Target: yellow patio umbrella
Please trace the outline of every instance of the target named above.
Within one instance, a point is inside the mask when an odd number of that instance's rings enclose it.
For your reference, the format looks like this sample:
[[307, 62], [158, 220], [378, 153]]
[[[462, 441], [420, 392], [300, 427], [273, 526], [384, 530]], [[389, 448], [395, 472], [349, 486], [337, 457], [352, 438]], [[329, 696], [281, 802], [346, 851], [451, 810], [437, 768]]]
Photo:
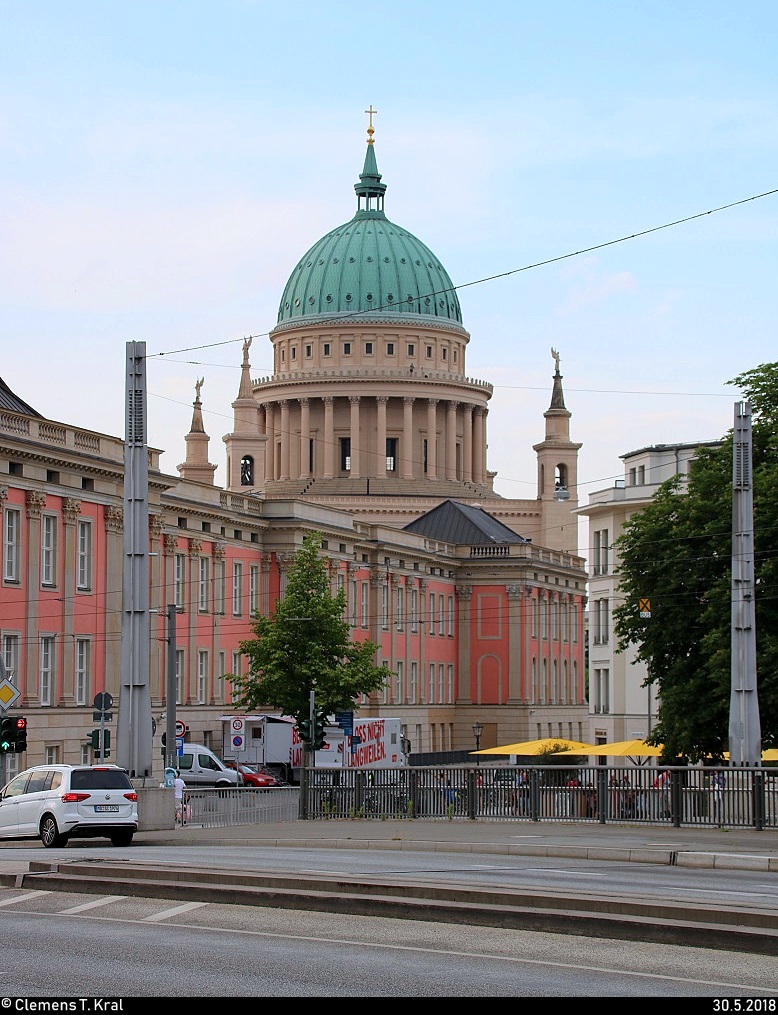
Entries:
[[588, 749], [570, 750], [563, 753], [627, 757], [654, 757], [661, 756], [663, 752], [663, 747], [650, 745], [643, 740], [636, 739], [624, 741], [615, 742], [598, 745], [591, 745]]
[[531, 756], [547, 753], [561, 753], [582, 754], [587, 752], [578, 748], [593, 748], [592, 744], [560, 738], [545, 738], [478, 750], [468, 753], [472, 755], [508, 755]]
[[[761, 761], [778, 761], [778, 749], [773, 748], [764, 750], [761, 753]], [[728, 760], [730, 756], [730, 752], [724, 752], [723, 757]]]

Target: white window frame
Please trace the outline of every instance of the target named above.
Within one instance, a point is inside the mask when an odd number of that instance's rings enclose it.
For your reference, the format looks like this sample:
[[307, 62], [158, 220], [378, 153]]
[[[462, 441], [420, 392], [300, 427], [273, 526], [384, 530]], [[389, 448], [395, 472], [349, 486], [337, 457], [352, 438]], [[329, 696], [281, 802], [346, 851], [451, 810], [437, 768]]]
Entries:
[[185, 554], [177, 552], [174, 556], [174, 601], [177, 609], [181, 609], [185, 608], [186, 602], [185, 592], [186, 586], [186, 572], [187, 558]]
[[404, 629], [404, 618], [405, 596], [405, 590], [404, 586], [397, 586], [396, 605], [397, 605], [396, 618], [396, 630], [401, 633]]
[[453, 637], [455, 633], [455, 600], [453, 595], [448, 597], [448, 636]]
[[186, 670], [185, 669], [185, 650], [181, 648], [176, 648], [175, 667], [176, 704], [181, 705], [186, 703], [184, 699]]
[[389, 595], [390, 591], [388, 582], [383, 582], [381, 586], [381, 617], [382, 629], [387, 630], [389, 627]]
[[18, 671], [20, 655], [20, 634], [16, 633], [4, 633], [2, 640], [2, 646], [3, 658], [7, 679], [17, 687], [19, 686], [18, 675]]
[[435, 703], [435, 687], [436, 665], [433, 661], [429, 665], [428, 688], [428, 693], [427, 702], [430, 704]]
[[444, 596], [441, 592], [438, 597], [438, 636], [445, 636], [445, 623], [446, 619], [445, 614], [445, 600]]
[[411, 660], [411, 674], [410, 701], [411, 705], [417, 703], [418, 697], [418, 662], [415, 660]]
[[411, 599], [410, 606], [410, 611], [411, 629], [412, 633], [418, 633], [419, 627], [418, 604], [418, 588], [412, 588], [410, 594]]
[[198, 704], [204, 705], [208, 703], [208, 684], [210, 659], [208, 650], [199, 649], [198, 652], [198, 688], [197, 690]]
[[22, 517], [21, 510], [15, 507], [6, 506], [4, 514], [3, 537], [3, 580], [7, 582], [19, 582], [21, 571], [21, 533]]
[[39, 641], [39, 702], [41, 706], [51, 706], [53, 684], [55, 675], [56, 641], [54, 636], [48, 635], [41, 635]]
[[433, 636], [435, 635], [436, 610], [436, 598], [434, 592], [430, 592], [428, 600], [428, 626], [427, 624], [428, 635]]
[[80, 706], [87, 704], [91, 679], [91, 643], [89, 639], [83, 638], [75, 638], [74, 690], [75, 704]]
[[76, 563], [77, 591], [91, 591], [92, 587], [93, 549], [93, 529], [91, 520], [80, 518], [77, 522], [76, 547]]
[[360, 611], [361, 615], [360, 617], [361, 629], [367, 629], [369, 625], [369, 583], [366, 581], [362, 581], [360, 593], [361, 597]]
[[206, 556], [200, 556], [198, 559], [198, 612], [204, 613], [208, 612], [210, 599], [210, 558]]
[[50, 514], [43, 514], [41, 518], [41, 541], [40, 556], [41, 572], [40, 577], [41, 585], [47, 587], [55, 587], [57, 580], [57, 549], [58, 519], [56, 515]]
[[258, 611], [259, 607], [260, 577], [260, 571], [258, 565], [250, 565], [249, 570], [249, 609], [251, 617]]
[[243, 563], [240, 561], [233, 561], [232, 590], [232, 615], [238, 617], [242, 616], [243, 592]]
[[395, 704], [404, 704], [404, 663], [401, 659], [396, 662], [396, 681]]

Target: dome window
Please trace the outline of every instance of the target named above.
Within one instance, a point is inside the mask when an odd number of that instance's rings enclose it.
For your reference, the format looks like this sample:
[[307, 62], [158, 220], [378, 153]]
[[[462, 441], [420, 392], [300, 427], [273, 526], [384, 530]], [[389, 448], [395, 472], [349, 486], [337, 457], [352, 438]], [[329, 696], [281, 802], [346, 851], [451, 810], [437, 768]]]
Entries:
[[405, 258], [401, 258], [400, 263], [403, 264], [403, 265], [407, 263], [407, 262]]
[[394, 301], [394, 297], [392, 293], [388, 294], [387, 295], [387, 302], [391, 303]]
[[331, 303], [333, 299], [332, 295], [330, 294], [329, 293], [326, 297], [326, 301], [327, 303]]
[[386, 255], [383, 259], [385, 263], [390, 263], [390, 258], [387, 256]]
[[349, 263], [353, 263], [355, 262], [355, 258], [352, 256], [353, 257], [349, 257]]
[[306, 266], [309, 267], [311, 267], [313, 262], [309, 261]]
[[308, 302], [310, 305], [314, 304], [315, 300], [315, 298], [314, 296], [310, 296]]
[[323, 266], [325, 262], [324, 259], [320, 259], [318, 263], [321, 267], [322, 264]]
[[367, 256], [366, 259], [367, 262], [372, 262], [373, 259], [372, 256]]
[[351, 302], [352, 298], [352, 294], [348, 293], [345, 297], [346, 302]]
[[374, 296], [370, 293], [369, 292], [366, 296], [366, 300], [368, 301], [372, 301], [373, 297]]
[[334, 264], [337, 264], [339, 260], [339, 258], [338, 257], [334, 257], [332, 260], [333, 265]]
[[300, 306], [300, 300], [299, 298], [295, 300], [295, 306], [298, 307]]
[[417, 259], [415, 262], [415, 263], [417, 266], [421, 266], [421, 261]]
[[428, 307], [430, 305], [430, 301], [431, 302], [429, 297], [426, 297], [425, 299], [425, 303]]

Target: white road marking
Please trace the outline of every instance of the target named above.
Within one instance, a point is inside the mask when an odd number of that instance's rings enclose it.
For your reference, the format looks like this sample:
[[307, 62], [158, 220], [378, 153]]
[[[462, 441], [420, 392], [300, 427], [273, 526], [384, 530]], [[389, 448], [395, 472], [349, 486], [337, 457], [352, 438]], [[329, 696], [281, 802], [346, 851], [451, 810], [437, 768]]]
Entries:
[[71, 915], [101, 907], [126, 898], [126, 896], [115, 896], [111, 895], [101, 897], [90, 902], [86, 903], [61, 911], [60, 915]]
[[51, 891], [45, 890], [37, 890], [35, 891], [27, 891], [24, 895], [5, 900], [0, 902], [0, 906], [9, 906], [24, 901], [28, 901], [37, 897], [52, 894]]
[[192, 902], [166, 910], [152, 916], [147, 917], [141, 922], [155, 922], [168, 919], [177, 915], [207, 906], [210, 903], [193, 902]]

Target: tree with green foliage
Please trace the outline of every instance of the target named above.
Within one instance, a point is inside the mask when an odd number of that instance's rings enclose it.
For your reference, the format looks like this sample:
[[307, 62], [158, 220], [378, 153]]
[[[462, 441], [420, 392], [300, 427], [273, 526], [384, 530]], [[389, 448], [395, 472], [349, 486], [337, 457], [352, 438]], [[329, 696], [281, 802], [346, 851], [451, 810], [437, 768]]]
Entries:
[[[618, 564], [620, 605], [614, 609], [614, 631], [620, 651], [632, 644], [647, 668], [646, 684], [655, 684], [660, 700], [656, 724], [647, 738], [651, 744], [663, 744], [665, 761], [683, 756], [694, 762], [707, 757], [719, 759], [728, 748], [731, 677], [731, 586], [733, 434], [731, 430], [718, 448], [700, 448], [690, 468], [687, 490], [678, 476], [660, 486], [651, 504], [631, 517], [613, 546]], [[763, 747], [778, 745], [778, 431], [778, 362], [748, 370], [728, 383], [738, 386], [751, 406], [757, 687]], [[650, 598], [650, 618], [640, 616], [639, 599]]]
[[241, 709], [250, 711], [263, 706], [277, 708], [284, 714], [295, 717], [298, 723], [309, 719], [310, 695], [314, 691], [316, 709], [327, 714], [353, 710], [356, 698], [382, 688], [390, 674], [386, 668], [375, 664], [377, 645], [370, 641], [354, 642], [345, 616], [346, 602], [344, 589], [331, 595], [327, 562], [320, 554], [322, 539], [318, 532], [307, 533], [287, 577], [285, 596], [277, 601], [271, 616], [255, 615], [252, 626], [256, 638], [241, 642], [241, 651], [249, 661], [248, 674], [228, 675]]

